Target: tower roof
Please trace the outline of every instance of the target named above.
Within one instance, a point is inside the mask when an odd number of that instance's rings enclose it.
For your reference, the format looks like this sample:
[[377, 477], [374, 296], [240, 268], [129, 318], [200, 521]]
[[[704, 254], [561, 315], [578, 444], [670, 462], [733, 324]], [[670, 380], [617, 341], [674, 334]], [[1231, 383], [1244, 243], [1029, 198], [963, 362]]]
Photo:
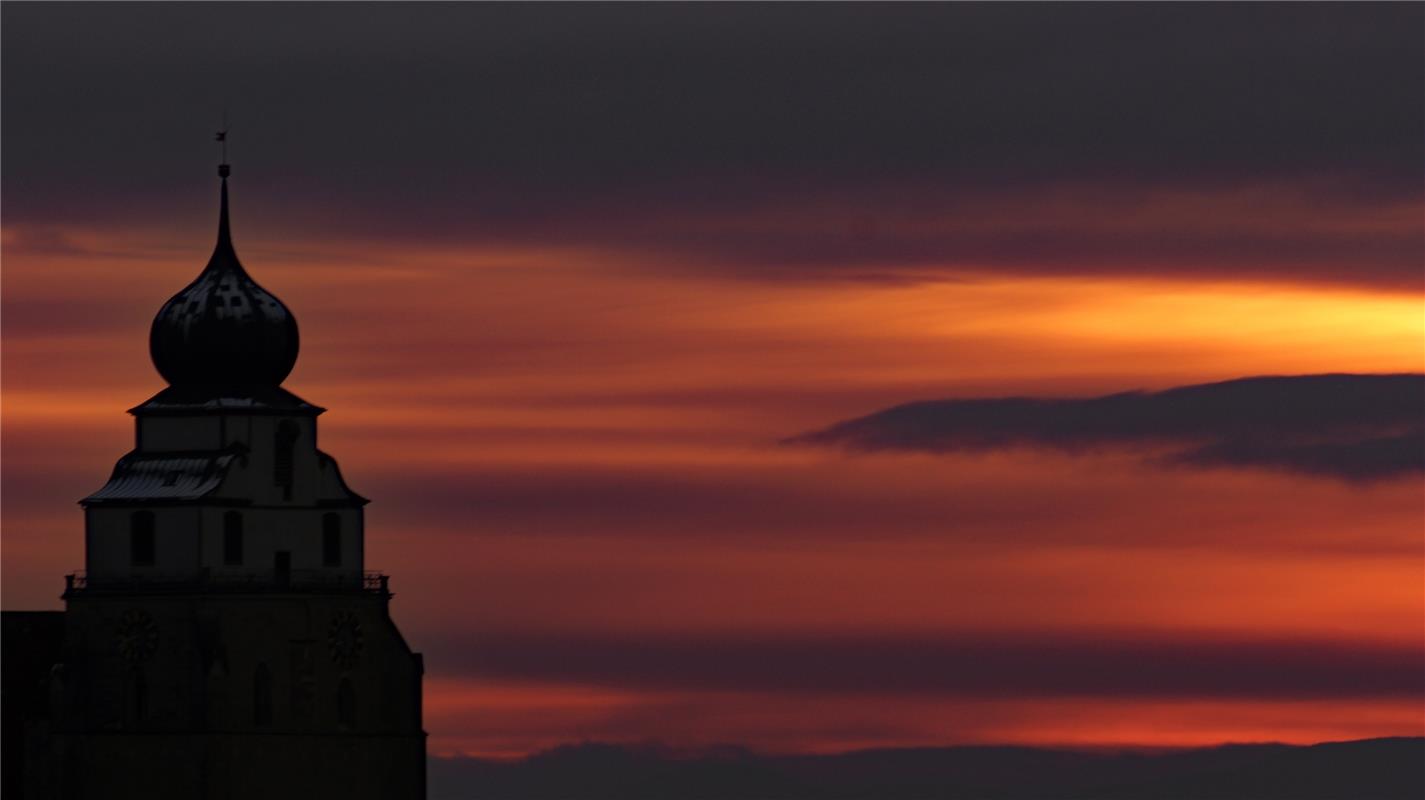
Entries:
[[208, 263], [196, 279], [166, 302], [154, 319], [150, 334], [150, 355], [157, 370], [172, 387], [213, 397], [249, 394], [278, 387], [293, 369], [300, 348], [296, 319], [279, 299], [261, 287], [244, 270], [233, 247], [229, 222], [228, 185], [229, 164], [219, 166], [221, 199], [217, 243]]

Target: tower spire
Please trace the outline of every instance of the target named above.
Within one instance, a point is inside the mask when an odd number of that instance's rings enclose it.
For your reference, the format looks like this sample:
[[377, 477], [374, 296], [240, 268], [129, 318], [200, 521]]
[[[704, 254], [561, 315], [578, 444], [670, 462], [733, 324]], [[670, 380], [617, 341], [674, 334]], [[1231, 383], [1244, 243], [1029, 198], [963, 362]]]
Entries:
[[[232, 244], [229, 217], [228, 179], [231, 167], [225, 161], [217, 166], [220, 180], [220, 212], [216, 247], [200, 275], [161, 308], [150, 329], [150, 353], [155, 366], [171, 386], [236, 398], [242, 392], [276, 389], [290, 373], [298, 355], [299, 337], [295, 318], [282, 302], [255, 282], [245, 271]], [[227, 132], [219, 130], [217, 137], [221, 143]]]
[[220, 143], [222, 160], [218, 167], [218, 174], [221, 180], [221, 192], [220, 215], [217, 248], [231, 250], [232, 246], [229, 223], [227, 178], [230, 174], [230, 166], [227, 162], [227, 152], [226, 137], [228, 133], [225, 120], [224, 129], [217, 132], [215, 138]]

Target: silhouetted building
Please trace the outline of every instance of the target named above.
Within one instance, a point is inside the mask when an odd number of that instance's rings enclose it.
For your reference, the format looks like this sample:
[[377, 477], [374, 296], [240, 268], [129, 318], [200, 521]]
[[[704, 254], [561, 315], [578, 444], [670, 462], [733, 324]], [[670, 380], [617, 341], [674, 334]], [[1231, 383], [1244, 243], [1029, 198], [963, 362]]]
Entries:
[[47, 752], [32, 753], [26, 778], [35, 796], [63, 798], [423, 798], [426, 746], [421, 717], [422, 658], [410, 649], [390, 617], [387, 576], [364, 571], [363, 498], [346, 485], [333, 458], [316, 448], [319, 408], [281, 388], [298, 355], [298, 327], [287, 307], [247, 276], [230, 241], [225, 163], [217, 247], [203, 272], [161, 308], [151, 327], [150, 356], [169, 387], [130, 411], [136, 418], [136, 447], [120, 459], [106, 485], [84, 499], [86, 570], [66, 577], [62, 654], [49, 670], [30, 670], [32, 681], [45, 672], [51, 703], [35, 729], [48, 733]]
[[0, 614], [0, 654], [3, 658], [0, 680], [0, 740], [3, 745], [3, 761], [0, 765], [0, 798], [45, 797], [48, 774], [51, 710], [50, 682], [55, 666], [63, 657], [64, 629], [64, 613], [60, 611], [7, 611]]

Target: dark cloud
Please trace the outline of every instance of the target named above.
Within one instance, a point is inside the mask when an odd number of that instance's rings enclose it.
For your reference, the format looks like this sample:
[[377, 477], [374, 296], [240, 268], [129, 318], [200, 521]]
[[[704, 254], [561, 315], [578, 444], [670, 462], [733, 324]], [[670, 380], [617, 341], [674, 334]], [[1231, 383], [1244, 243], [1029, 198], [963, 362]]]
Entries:
[[1086, 399], [992, 398], [931, 401], [906, 404], [791, 439], [792, 443], [839, 445], [861, 450], [975, 451], [1027, 446], [1075, 451], [1105, 447], [1171, 446], [1175, 451], [1161, 460], [1186, 465], [1263, 467], [1357, 481], [1425, 473], [1425, 375], [1342, 375], [1256, 377], [1154, 392], [1130, 392]]
[[[1230, 193], [1244, 186], [1312, 181], [1304, 196], [1330, 199], [1369, 216], [1421, 201], [1420, 166], [1425, 156], [1425, 45], [1418, 35], [1425, 9], [1409, 4], [1130, 5], [950, 4], [771, 6], [742, 5], [423, 4], [6, 4], [2, 15], [6, 223], [108, 226], [170, 220], [207, 224], [211, 130], [227, 102], [246, 218], [289, 232], [474, 240], [576, 240], [652, 251], [679, 265], [721, 260], [763, 276], [835, 274], [961, 260], [1018, 270], [1063, 257], [1080, 269], [1251, 270], [1415, 286], [1425, 238], [1418, 224], [1348, 237], [1298, 218], [1293, 235], [1111, 231], [1094, 237], [1029, 214], [1011, 234], [915, 234], [888, 226], [887, 198], [903, 197], [947, 219], [989, 192], [1024, 201], [1051, 186], [1109, 183], [1130, 187], [1211, 187]], [[774, 221], [808, 205], [819, 208], [795, 227], [720, 231], [705, 221], [750, 210]], [[670, 211], [706, 222], [668, 220]]]
[[656, 690], [965, 695], [983, 698], [1064, 696], [1313, 699], [1425, 696], [1425, 652], [1417, 645], [1392, 645], [1353, 641], [1268, 641], [1244, 638], [1160, 637], [1115, 633], [1069, 635], [1045, 630], [1015, 634], [972, 634], [831, 636], [799, 635], [706, 635], [691, 636], [507, 633], [491, 632], [426, 642], [428, 657], [448, 672], [474, 677]]
[[1351, 440], [1308, 443], [1287, 443], [1247, 439], [1220, 441], [1183, 452], [1173, 457], [1175, 461], [1185, 464], [1244, 466], [1259, 466], [1357, 480], [1386, 478], [1420, 472], [1425, 466], [1425, 432], [1417, 430], [1394, 436], [1370, 437]]

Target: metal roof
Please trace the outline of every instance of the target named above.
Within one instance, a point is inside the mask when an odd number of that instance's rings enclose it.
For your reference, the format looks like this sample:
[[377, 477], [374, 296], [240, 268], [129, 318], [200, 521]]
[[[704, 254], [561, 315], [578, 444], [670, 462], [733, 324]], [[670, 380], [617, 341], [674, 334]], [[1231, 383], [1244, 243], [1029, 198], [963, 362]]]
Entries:
[[281, 387], [255, 387], [220, 389], [209, 387], [182, 387], [170, 386], [136, 407], [129, 409], [129, 413], [137, 415], [191, 415], [197, 413], [241, 413], [319, 415], [326, 409], [311, 404]]
[[168, 453], [131, 453], [121, 458], [108, 482], [97, 491], [80, 501], [83, 504], [115, 502], [192, 500], [201, 498], [215, 490], [221, 483], [229, 467], [238, 456], [234, 451], [174, 454]]
[[178, 387], [223, 386], [277, 388], [290, 373], [299, 355], [299, 334], [295, 317], [281, 301], [257, 284], [243, 268], [233, 246], [229, 230], [227, 164], [220, 166], [221, 186], [220, 221], [216, 246], [208, 263], [198, 277], [165, 304], [154, 319], [150, 333], [150, 353], [154, 366], [170, 385]]

